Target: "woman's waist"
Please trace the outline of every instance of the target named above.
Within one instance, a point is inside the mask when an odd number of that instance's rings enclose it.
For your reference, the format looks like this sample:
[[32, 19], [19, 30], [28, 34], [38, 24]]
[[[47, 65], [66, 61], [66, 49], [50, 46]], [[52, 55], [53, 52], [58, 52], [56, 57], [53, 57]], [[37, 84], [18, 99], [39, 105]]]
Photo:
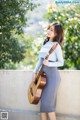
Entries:
[[[54, 56], [49, 56], [48, 59], [49, 62], [55, 62], [56, 61], [56, 57]], [[46, 56], [42, 55], [40, 55], [39, 58], [41, 58], [45, 59]]]
[[[51, 62], [56, 62], [56, 60], [50, 59], [48, 57], [48, 61]], [[44, 56], [43, 58], [42, 56], [41, 59], [45, 60]]]

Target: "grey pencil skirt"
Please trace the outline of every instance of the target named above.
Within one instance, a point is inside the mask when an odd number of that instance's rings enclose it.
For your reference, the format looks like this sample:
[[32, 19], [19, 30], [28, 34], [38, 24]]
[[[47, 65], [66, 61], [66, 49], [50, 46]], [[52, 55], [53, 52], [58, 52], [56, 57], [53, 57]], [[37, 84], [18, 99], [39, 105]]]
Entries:
[[[61, 79], [59, 74], [58, 69], [57, 67], [51, 67], [45, 66], [44, 70], [43, 70], [46, 74], [47, 78], [47, 82], [42, 92], [42, 94], [40, 102], [40, 112], [47, 112], [45, 113], [50, 112], [55, 112], [56, 110], [57, 97], [57, 93], [58, 89]], [[44, 60], [43, 57], [42, 60]]]

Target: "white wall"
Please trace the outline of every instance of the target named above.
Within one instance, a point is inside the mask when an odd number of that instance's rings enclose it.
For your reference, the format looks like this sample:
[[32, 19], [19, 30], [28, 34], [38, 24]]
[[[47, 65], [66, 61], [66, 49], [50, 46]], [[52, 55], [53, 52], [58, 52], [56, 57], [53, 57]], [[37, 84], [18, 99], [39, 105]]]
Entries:
[[[40, 107], [40, 103], [37, 105], [33, 105], [28, 102], [27, 94], [27, 90], [30, 83], [32, 79], [32, 71], [20, 70], [1, 70], [0, 73], [0, 108], [18, 109], [19, 109], [31, 111], [39, 111]], [[56, 112], [62, 114], [78, 116], [80, 115], [80, 70], [59, 70], [59, 71], [61, 78], [61, 82], [58, 90], [57, 99], [57, 105]]]

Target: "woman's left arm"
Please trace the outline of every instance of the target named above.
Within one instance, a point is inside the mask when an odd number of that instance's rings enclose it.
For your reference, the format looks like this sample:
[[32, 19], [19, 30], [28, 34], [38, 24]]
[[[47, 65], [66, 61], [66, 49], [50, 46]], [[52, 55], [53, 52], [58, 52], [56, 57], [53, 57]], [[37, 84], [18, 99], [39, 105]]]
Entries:
[[57, 57], [57, 61], [53, 62], [48, 62], [48, 66], [51, 67], [56, 67], [63, 66], [64, 65], [64, 61], [62, 51], [61, 46], [58, 44], [55, 50], [56, 56]]

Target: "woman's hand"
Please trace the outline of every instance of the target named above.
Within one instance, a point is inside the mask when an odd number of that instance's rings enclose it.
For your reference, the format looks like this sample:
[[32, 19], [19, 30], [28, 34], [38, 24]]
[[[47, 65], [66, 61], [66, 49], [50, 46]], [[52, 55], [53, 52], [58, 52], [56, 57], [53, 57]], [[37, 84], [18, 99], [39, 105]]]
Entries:
[[32, 82], [35, 82], [36, 77], [36, 73], [34, 73], [32, 77]]
[[48, 66], [49, 64], [48, 60], [45, 59], [43, 62], [44, 65]]

